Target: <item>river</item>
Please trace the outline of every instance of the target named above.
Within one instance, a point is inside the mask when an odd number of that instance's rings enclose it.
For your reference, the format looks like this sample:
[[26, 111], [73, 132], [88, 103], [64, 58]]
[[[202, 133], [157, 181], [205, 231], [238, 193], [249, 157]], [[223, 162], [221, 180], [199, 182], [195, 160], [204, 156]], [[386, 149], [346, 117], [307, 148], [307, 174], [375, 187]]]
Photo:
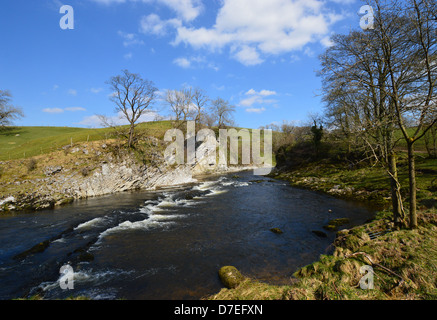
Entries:
[[[346, 201], [316, 192], [291, 187], [286, 182], [253, 175], [249, 172], [241, 172], [220, 176], [208, 177], [196, 183], [151, 191], [128, 192], [78, 201], [58, 209], [27, 213], [5, 214], [0, 216], [0, 299], [27, 297], [38, 293], [46, 299], [55, 299], [81, 295], [96, 299], [198, 299], [217, 292], [223, 287], [218, 277], [218, 270], [225, 265], [234, 265], [245, 275], [273, 284], [287, 284], [297, 269], [318, 259], [319, 255], [331, 252], [335, 233], [324, 230], [323, 225], [333, 218], [350, 218], [350, 223], [346, 227], [361, 224], [374, 215], [372, 209], [356, 202]], [[74, 272], [74, 289], [60, 289], [60, 267], [69, 264]], [[318, 237], [312, 230], [324, 231], [327, 238]], [[282, 234], [273, 233], [270, 228], [281, 228]]]

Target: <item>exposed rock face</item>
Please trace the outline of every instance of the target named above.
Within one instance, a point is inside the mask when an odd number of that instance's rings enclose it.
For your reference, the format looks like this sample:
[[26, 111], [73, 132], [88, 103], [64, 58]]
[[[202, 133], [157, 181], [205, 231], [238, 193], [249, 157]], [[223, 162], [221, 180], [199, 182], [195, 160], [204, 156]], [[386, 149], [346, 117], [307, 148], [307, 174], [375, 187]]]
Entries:
[[124, 156], [122, 160], [116, 161], [104, 161], [97, 165], [76, 170], [68, 170], [60, 166], [46, 167], [44, 171], [46, 178], [27, 181], [35, 186], [30, 192], [8, 195], [4, 199], [0, 199], [0, 211], [21, 210], [25, 209], [38, 210], [55, 207], [78, 199], [104, 195], [131, 190], [141, 189], [146, 190], [152, 190], [164, 186], [171, 186], [195, 182], [193, 175], [240, 171], [250, 167], [220, 167], [211, 165], [211, 158], [202, 150], [203, 146], [201, 144], [196, 151], [201, 151], [202, 157], [193, 165], [168, 166], [163, 159], [160, 165], [148, 166], [136, 162], [133, 156]]
[[181, 166], [174, 168], [164, 167], [148, 167], [143, 165], [139, 165], [132, 160], [126, 159], [121, 163], [103, 163], [97, 168], [85, 176], [80, 171], [64, 173], [59, 170], [51, 168], [47, 171], [47, 178], [35, 182], [35, 191], [29, 193], [16, 195], [16, 197], [10, 196], [4, 199], [0, 199], [0, 211], [19, 210], [23, 209], [38, 210], [49, 208], [70, 202], [76, 199], [86, 198], [91, 197], [138, 189], [152, 190], [161, 186], [169, 186], [193, 182], [197, 181], [192, 178], [190, 167], [186, 166]]

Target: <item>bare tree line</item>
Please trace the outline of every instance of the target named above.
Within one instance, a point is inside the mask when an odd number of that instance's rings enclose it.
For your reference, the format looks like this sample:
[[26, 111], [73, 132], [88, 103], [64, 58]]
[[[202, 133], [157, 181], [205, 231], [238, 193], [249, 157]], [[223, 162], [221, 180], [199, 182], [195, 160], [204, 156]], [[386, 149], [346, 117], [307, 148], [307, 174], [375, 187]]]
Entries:
[[[152, 113], [156, 113], [156, 109], [153, 108], [157, 103], [159, 96], [159, 92], [154, 83], [141, 77], [141, 75], [132, 73], [127, 70], [123, 70], [121, 74], [110, 78], [108, 83], [112, 92], [111, 100], [116, 105], [115, 110], [124, 119], [129, 123], [128, 129], [112, 122], [109, 118], [103, 115], [99, 115], [100, 120], [104, 126], [111, 127], [120, 135], [127, 137], [129, 148], [134, 146], [136, 139], [135, 128], [140, 122], [142, 116]], [[208, 97], [204, 90], [197, 88], [186, 87], [179, 90], [166, 90], [160, 100], [161, 100], [170, 113], [169, 117], [172, 121], [176, 128], [189, 121], [195, 121], [197, 130], [203, 126], [210, 127], [215, 125], [219, 128], [223, 128], [227, 126], [233, 125], [233, 114], [236, 108], [226, 100], [219, 98], [212, 100]]]
[[[409, 227], [417, 228], [415, 164], [414, 144], [434, 129], [437, 122], [436, 86], [437, 82], [437, 39], [436, 2], [430, 0], [386, 1], [374, 0], [369, 3], [374, 9], [374, 29], [366, 31], [352, 31], [346, 35], [337, 35], [332, 38], [334, 45], [321, 56], [322, 68], [319, 74], [323, 82], [324, 99], [331, 125], [339, 129], [350, 144], [357, 136], [371, 152], [375, 159], [384, 166], [391, 180], [391, 192], [394, 220], [397, 225], [406, 225], [406, 218], [402, 204], [396, 165], [397, 159], [396, 148], [398, 141], [395, 134], [400, 129], [408, 150], [409, 182]], [[407, 122], [413, 123], [414, 127], [408, 126]]]
[[235, 106], [231, 105], [229, 101], [219, 98], [212, 100], [208, 97], [203, 89], [190, 87], [177, 90], [166, 90], [164, 100], [171, 112], [171, 118], [174, 122], [175, 126], [179, 126], [182, 123], [191, 120], [196, 122], [196, 127], [204, 126], [211, 127], [215, 125], [219, 128], [223, 128], [234, 124], [233, 118], [233, 114], [235, 111]]

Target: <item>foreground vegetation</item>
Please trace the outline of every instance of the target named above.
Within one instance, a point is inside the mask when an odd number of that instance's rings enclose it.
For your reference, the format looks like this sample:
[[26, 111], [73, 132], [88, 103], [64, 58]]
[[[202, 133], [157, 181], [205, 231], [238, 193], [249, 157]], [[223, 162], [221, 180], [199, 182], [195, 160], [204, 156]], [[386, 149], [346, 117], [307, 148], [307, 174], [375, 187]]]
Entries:
[[[372, 222], [347, 230], [338, 231], [333, 255], [321, 255], [319, 260], [296, 271], [289, 284], [281, 286], [267, 284], [247, 277], [234, 288], [226, 288], [208, 298], [217, 300], [238, 299], [282, 300], [321, 299], [340, 300], [351, 299], [437, 299], [437, 202], [435, 180], [436, 176], [429, 172], [437, 172], [437, 160], [421, 158], [418, 162], [418, 170], [424, 172], [418, 175], [419, 225], [417, 229], [395, 229], [393, 223], [392, 214], [389, 210], [389, 182], [384, 171], [377, 167], [364, 167], [352, 169], [340, 162], [334, 163], [324, 160], [307, 163], [307, 165], [273, 174], [275, 178], [287, 180], [292, 185], [325, 192], [342, 198], [346, 197], [370, 202], [381, 208]], [[365, 265], [372, 266], [375, 274], [373, 290], [362, 290], [359, 283], [364, 274], [360, 274], [360, 268]], [[407, 166], [400, 166], [401, 179], [408, 179]]]
[[[435, 210], [420, 212], [419, 228], [414, 230], [408, 230], [388, 231], [388, 220], [381, 217], [370, 223], [347, 231], [340, 232], [336, 241], [336, 249], [332, 255], [322, 255], [319, 261], [304, 267], [295, 272], [290, 284], [282, 286], [271, 285], [247, 278], [234, 289], [223, 289], [217, 294], [208, 298], [218, 300], [258, 300], [306, 300], [310, 299], [325, 300], [340, 300], [351, 299], [355, 300], [416, 299], [437, 299], [437, 223]], [[372, 266], [374, 271], [374, 289], [364, 290], [360, 288], [360, 279], [364, 276], [360, 272], [360, 268], [366, 265]], [[368, 231], [374, 232], [378, 230], [388, 232], [371, 241]]]

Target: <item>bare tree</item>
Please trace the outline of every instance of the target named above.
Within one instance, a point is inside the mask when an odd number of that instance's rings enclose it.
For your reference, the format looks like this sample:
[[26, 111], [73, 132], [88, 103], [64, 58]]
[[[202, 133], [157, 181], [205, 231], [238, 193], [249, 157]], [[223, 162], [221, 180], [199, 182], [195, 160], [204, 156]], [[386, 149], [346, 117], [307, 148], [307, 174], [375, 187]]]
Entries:
[[[416, 184], [415, 165], [414, 144], [426, 134], [437, 122], [437, 23], [435, 16], [436, 2], [427, 0], [409, 0], [406, 8], [402, 8], [410, 22], [408, 32], [405, 36], [405, 46], [409, 49], [404, 57], [395, 57], [391, 62], [389, 69], [392, 87], [392, 97], [395, 102], [398, 123], [408, 147], [409, 181], [410, 228], [417, 228], [416, 195], [417, 188]], [[405, 123], [403, 115], [407, 115], [416, 121], [416, 128], [410, 133]], [[409, 86], [411, 90], [407, 96], [399, 95], [398, 90], [401, 85]], [[412, 70], [408, 67], [403, 62], [412, 64]], [[391, 46], [391, 42], [387, 41], [387, 49]]]
[[[374, 9], [374, 29], [364, 32], [351, 32], [348, 36], [334, 36], [335, 45], [322, 57], [324, 69], [324, 87], [326, 91], [325, 99], [330, 107], [331, 112], [345, 129], [352, 130], [357, 134], [359, 130], [363, 139], [378, 160], [384, 159], [388, 167], [388, 172], [392, 180], [392, 199], [396, 218], [396, 207], [402, 207], [399, 192], [400, 187], [397, 177], [395, 147], [396, 142], [394, 133], [399, 127], [408, 147], [409, 181], [409, 224], [411, 228], [417, 228], [415, 166], [414, 155], [414, 144], [426, 134], [437, 123], [436, 96], [437, 86], [437, 21], [435, 17], [436, 2], [429, 0], [410, 0], [406, 1], [386, 0], [374, 0], [369, 3]], [[414, 123], [413, 128], [407, 123]]]
[[206, 107], [209, 101], [208, 97], [203, 90], [199, 88], [195, 88], [192, 95], [192, 100], [193, 106], [195, 110], [195, 118], [196, 126], [199, 126], [202, 121], [202, 117], [203, 119], [206, 112]]
[[133, 147], [135, 135], [134, 131], [138, 121], [142, 115], [151, 112], [150, 108], [156, 97], [157, 88], [155, 88], [153, 82], [144, 79], [138, 74], [131, 73], [127, 70], [123, 70], [122, 74], [111, 78], [107, 83], [109, 84], [113, 92], [111, 99], [116, 105], [116, 111], [121, 113], [129, 123], [128, 143], [128, 147]]
[[10, 103], [12, 96], [10, 92], [6, 90], [0, 90], [0, 130], [5, 128], [7, 126], [11, 125], [13, 121], [18, 119], [24, 116], [24, 114], [21, 108], [14, 106], [10, 105]]
[[165, 101], [170, 108], [174, 122], [174, 125], [177, 127], [194, 117], [192, 116], [195, 112], [192, 101], [193, 101], [193, 92], [191, 88], [185, 88], [181, 90], [167, 90], [165, 96]]
[[211, 102], [211, 110], [217, 120], [217, 124], [219, 128], [223, 128], [228, 125], [230, 125], [229, 126], [234, 124], [233, 118], [233, 114], [235, 111], [235, 106], [231, 105], [228, 101], [221, 98], [217, 98], [217, 99]]
[[[367, 150], [386, 170], [390, 178], [393, 209], [393, 218], [396, 225], [404, 225], [404, 216], [400, 191], [400, 185], [397, 177], [394, 133], [396, 129], [395, 108], [387, 92], [388, 82], [388, 69], [383, 50], [379, 44], [380, 34], [377, 30], [369, 32], [353, 31], [346, 35], [337, 35], [332, 38], [334, 44], [321, 58], [323, 68], [319, 75], [323, 77], [323, 86], [325, 94], [324, 99], [327, 105], [327, 113], [331, 119], [331, 123], [344, 132], [349, 148], [352, 137], [359, 137]], [[394, 16], [387, 20], [392, 22], [391, 31], [395, 34], [400, 21]]]

